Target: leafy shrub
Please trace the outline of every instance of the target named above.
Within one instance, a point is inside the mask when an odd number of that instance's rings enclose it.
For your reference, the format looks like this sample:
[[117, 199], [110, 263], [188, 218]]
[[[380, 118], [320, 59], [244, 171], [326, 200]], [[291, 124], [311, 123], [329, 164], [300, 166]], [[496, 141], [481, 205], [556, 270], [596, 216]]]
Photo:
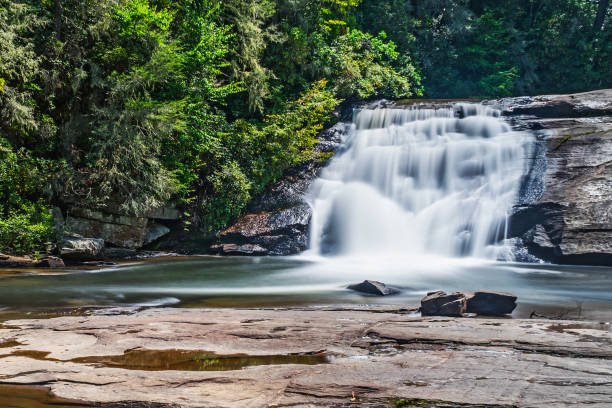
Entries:
[[205, 220], [209, 229], [214, 230], [221, 229], [230, 221], [234, 218], [239, 215], [250, 199], [250, 183], [236, 162], [229, 162], [224, 165], [207, 178], [211, 186], [211, 192], [208, 199], [204, 200], [203, 209], [206, 216]]
[[24, 147], [14, 152], [7, 140], [0, 138], [0, 252], [19, 254], [31, 253], [35, 251], [43, 250], [52, 233], [52, 218], [43, 199], [51, 172], [60, 165], [56, 162], [33, 157]]
[[[419, 82], [419, 78], [409, 60], [405, 57], [401, 59], [395, 45], [392, 41], [388, 41], [385, 33], [381, 32], [376, 36], [353, 29], [346, 34], [338, 37], [329, 45], [322, 46], [316, 57], [322, 77], [331, 78], [330, 81], [337, 95], [344, 98], [364, 99], [373, 96], [383, 95], [389, 97], [399, 98], [411, 96], [412, 90]], [[401, 65], [403, 69], [397, 69], [396, 65]]]
[[16, 255], [31, 254], [38, 251], [44, 251], [46, 244], [51, 238], [53, 231], [51, 214], [45, 206], [41, 204], [25, 206], [19, 211], [10, 212], [6, 218], [0, 217], [0, 252], [12, 253]]

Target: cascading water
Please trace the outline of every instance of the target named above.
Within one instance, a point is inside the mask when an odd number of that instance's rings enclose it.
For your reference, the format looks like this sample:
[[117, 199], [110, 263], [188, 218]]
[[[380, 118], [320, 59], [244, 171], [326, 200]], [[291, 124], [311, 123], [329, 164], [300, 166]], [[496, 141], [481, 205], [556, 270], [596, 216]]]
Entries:
[[429, 255], [452, 257], [473, 257], [494, 259], [500, 256], [509, 210], [516, 201], [522, 178], [528, 170], [532, 137], [527, 133], [514, 131], [499, 117], [499, 111], [477, 104], [456, 104], [450, 107], [435, 109], [412, 108], [402, 109], [365, 109], [357, 112], [345, 143], [345, 150], [337, 155], [312, 186], [310, 200], [314, 211], [311, 226], [311, 253], [356, 256], [374, 254], [378, 256]]

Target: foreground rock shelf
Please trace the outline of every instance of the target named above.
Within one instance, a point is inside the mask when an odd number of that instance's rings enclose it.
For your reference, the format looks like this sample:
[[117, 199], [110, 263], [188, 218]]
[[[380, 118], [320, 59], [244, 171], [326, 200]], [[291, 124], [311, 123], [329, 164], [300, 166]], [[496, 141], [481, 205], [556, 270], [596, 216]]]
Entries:
[[[255, 310], [219, 309], [151, 309], [127, 315], [123, 314], [65, 317], [43, 320], [13, 320], [0, 327], [0, 399], [5, 389], [27, 393], [27, 389], [14, 386], [47, 386], [58, 400], [79, 400], [79, 406], [185, 407], [384, 406], [397, 399], [414, 399], [414, 406], [560, 407], [569, 406], [603, 407], [612, 405], [612, 334], [609, 324], [550, 320], [488, 319], [419, 317], [413, 310], [378, 307], [374, 308], [334, 308]], [[199, 350], [208, 357], [216, 355], [239, 355], [246, 360], [253, 358], [262, 365], [243, 364], [243, 369], [216, 371], [185, 370], [185, 361], [177, 366], [166, 365], [168, 356], [192, 358]], [[120, 365], [138, 355], [146, 356], [148, 370]]]

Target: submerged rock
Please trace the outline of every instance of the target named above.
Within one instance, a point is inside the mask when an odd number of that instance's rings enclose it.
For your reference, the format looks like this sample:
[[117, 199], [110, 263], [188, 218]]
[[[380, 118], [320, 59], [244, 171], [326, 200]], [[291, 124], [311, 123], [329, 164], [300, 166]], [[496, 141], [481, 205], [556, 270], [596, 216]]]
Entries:
[[370, 280], [364, 280], [362, 283], [350, 285], [347, 288], [351, 290], [381, 296], [395, 295], [401, 292], [397, 288], [390, 287], [385, 284], [381, 282]]
[[437, 291], [433, 292], [429, 292], [426, 297], [421, 300], [421, 314], [424, 316], [462, 316], [466, 311], [466, 297], [464, 293], [456, 292], [451, 294], [447, 294], [443, 291]]
[[512, 313], [512, 312], [516, 307], [517, 296], [509, 293], [490, 291], [479, 291], [467, 296], [466, 312], [480, 315], [491, 316], [501, 316]]

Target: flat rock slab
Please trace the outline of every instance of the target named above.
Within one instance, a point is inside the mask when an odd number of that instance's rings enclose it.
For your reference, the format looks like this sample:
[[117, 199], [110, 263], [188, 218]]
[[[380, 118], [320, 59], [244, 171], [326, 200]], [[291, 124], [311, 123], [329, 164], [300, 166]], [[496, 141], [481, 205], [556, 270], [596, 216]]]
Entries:
[[[104, 315], [65, 317], [42, 320], [17, 320], [6, 322], [0, 330], [0, 391], [2, 384], [32, 384], [48, 386], [59, 398], [74, 399], [104, 406], [117, 406], [128, 401], [131, 407], [158, 406], [187, 407], [385, 406], [393, 399], [414, 399], [437, 406], [464, 406], [474, 404], [491, 407], [558, 407], [575, 406], [612, 407], [612, 334], [609, 324], [568, 321], [421, 317], [410, 311], [386, 308], [314, 309], [241, 310], [235, 309], [151, 309], [128, 315]], [[222, 354], [274, 355], [326, 353], [337, 356], [330, 363], [314, 365], [292, 364], [259, 365], [230, 371], [129, 370], [73, 361], [88, 356], [114, 356], [141, 349], [154, 350], [200, 350]]]

